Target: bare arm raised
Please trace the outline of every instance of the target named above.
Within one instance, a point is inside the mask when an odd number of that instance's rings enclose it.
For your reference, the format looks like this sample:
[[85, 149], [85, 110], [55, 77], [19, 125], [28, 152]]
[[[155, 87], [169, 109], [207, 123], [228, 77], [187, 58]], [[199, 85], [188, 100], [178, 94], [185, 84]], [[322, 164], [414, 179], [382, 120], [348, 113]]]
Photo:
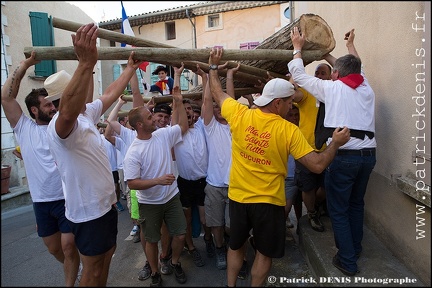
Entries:
[[[210, 68], [209, 73], [209, 85], [211, 94], [214, 99], [220, 108], [221, 106], [222, 108], [222, 104], [227, 98], [231, 98], [232, 97], [223, 91], [221, 83], [219, 78], [218, 71]], [[212, 48], [210, 54], [209, 61], [209, 65], [219, 65], [223, 52], [223, 48]]]
[[172, 124], [176, 124], [180, 125], [183, 134], [185, 134], [189, 128], [189, 126], [186, 111], [183, 104], [183, 97], [179, 88], [181, 72], [182, 72], [184, 68], [184, 64], [182, 62], [182, 66], [179, 68], [174, 67], [175, 72], [174, 83], [174, 87], [172, 92], [173, 102], [173, 115], [172, 119], [176, 119], [177, 122]]
[[[108, 124], [105, 131], [105, 135], [111, 135], [113, 130], [116, 134], [120, 134], [121, 130], [121, 126], [122, 126], [117, 120], [118, 113], [121, 108], [121, 107], [127, 102], [121, 98], [123, 97], [120, 97], [117, 103], [112, 110], [109, 115], [107, 119]], [[108, 138], [106, 139], [112, 143], [112, 142]]]
[[77, 31], [76, 35], [72, 35], [72, 40], [74, 47], [74, 49], [79, 61], [78, 66], [69, 83], [63, 93], [62, 99], [60, 102], [58, 119], [55, 124], [56, 132], [60, 138], [66, 138], [71, 132], [77, 120], [78, 116], [85, 108], [86, 100], [94, 66], [97, 62], [98, 54], [96, 43], [98, 33], [97, 26], [93, 23], [81, 26]]
[[138, 77], [135, 72], [134, 74], [131, 78], [130, 81], [133, 99], [133, 108], [141, 106], [144, 106], [144, 100], [140, 92], [139, 87]]
[[22, 61], [12, 74], [8, 77], [2, 88], [1, 95], [1, 102], [5, 115], [11, 126], [11, 127], [15, 127], [23, 111], [16, 99], [18, 94], [21, 81], [25, 74], [28, 68], [40, 62], [40, 61], [35, 60], [35, 52], [33, 51], [30, 57]]

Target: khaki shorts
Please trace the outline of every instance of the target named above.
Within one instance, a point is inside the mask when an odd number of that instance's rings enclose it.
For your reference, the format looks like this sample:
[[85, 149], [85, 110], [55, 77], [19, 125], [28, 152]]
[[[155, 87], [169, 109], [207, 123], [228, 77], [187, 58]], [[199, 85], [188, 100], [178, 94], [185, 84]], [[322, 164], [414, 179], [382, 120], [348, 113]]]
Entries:
[[204, 190], [206, 195], [205, 196], [204, 207], [205, 205], [205, 211], [206, 227], [221, 227], [225, 226], [229, 228], [230, 227], [229, 208], [228, 187], [216, 187], [211, 185], [207, 183], [207, 184]]
[[181, 203], [179, 194], [178, 194], [164, 204], [146, 204], [140, 203], [138, 204], [139, 208], [140, 222], [141, 228], [145, 236], [146, 241], [150, 243], [157, 243], [161, 237], [161, 231], [162, 221], [165, 221], [170, 235], [174, 236], [186, 234], [186, 230], [187, 226], [185, 217]]

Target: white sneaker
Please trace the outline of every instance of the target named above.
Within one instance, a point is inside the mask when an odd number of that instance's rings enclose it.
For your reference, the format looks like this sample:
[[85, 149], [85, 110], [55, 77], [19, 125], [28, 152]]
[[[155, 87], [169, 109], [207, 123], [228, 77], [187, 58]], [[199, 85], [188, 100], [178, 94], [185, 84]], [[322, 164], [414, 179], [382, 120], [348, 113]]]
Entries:
[[134, 225], [134, 226], [130, 233], [130, 236], [135, 236], [136, 234], [139, 230], [138, 226], [136, 225]]

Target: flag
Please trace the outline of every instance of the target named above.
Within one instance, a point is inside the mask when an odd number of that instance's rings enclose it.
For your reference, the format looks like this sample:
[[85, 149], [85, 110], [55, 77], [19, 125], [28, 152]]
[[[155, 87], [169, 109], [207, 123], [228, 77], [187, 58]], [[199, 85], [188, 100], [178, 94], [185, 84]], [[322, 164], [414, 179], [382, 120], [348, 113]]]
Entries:
[[[122, 12], [122, 23], [121, 32], [122, 34], [135, 37], [134, 33], [132, 29], [123, 5], [122, 1], [121, 0]], [[146, 72], [147, 67], [149, 64], [149, 62], [145, 61], [147, 62], [143, 62], [138, 68]], [[121, 43], [121, 47], [123, 47], [132, 46], [125, 43]]]

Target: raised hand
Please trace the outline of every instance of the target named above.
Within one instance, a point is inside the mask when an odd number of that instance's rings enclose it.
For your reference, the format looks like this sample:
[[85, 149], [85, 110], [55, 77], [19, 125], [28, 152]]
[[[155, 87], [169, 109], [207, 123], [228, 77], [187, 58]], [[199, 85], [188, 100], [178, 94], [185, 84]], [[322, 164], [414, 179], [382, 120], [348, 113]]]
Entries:
[[77, 31], [75, 35], [72, 35], [72, 41], [74, 46], [74, 50], [77, 56], [80, 63], [88, 64], [93, 68], [96, 63], [98, 59], [98, 53], [96, 45], [96, 41], [98, 33], [98, 29], [95, 23], [90, 23], [80, 27]]

